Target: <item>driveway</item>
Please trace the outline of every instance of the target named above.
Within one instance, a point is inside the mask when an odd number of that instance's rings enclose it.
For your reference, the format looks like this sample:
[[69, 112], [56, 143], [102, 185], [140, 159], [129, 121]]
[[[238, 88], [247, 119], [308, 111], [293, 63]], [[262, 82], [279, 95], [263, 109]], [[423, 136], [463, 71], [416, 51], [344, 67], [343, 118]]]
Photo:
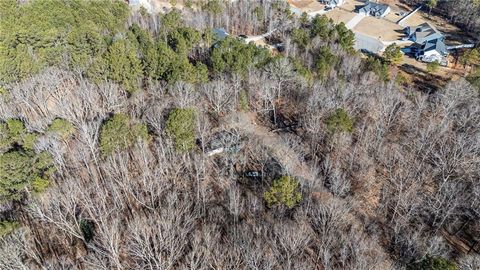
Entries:
[[385, 46], [382, 42], [377, 39], [376, 38], [365, 35], [358, 32], [355, 32], [355, 44], [354, 48], [357, 50], [361, 50], [362, 49], [367, 50], [374, 53], [378, 53], [383, 50]]
[[358, 14], [350, 20], [350, 21], [346, 23], [346, 27], [349, 29], [352, 29], [359, 23], [367, 16], [364, 14]]

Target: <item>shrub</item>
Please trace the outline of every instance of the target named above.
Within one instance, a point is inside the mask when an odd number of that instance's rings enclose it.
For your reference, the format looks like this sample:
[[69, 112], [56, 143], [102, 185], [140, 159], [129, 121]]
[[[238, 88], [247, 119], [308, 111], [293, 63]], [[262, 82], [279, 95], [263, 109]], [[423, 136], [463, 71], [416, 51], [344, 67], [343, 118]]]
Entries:
[[18, 227], [18, 223], [14, 221], [4, 220], [2, 221], [0, 221], [0, 237], [2, 237], [6, 235], [14, 230]]
[[100, 148], [101, 152], [105, 155], [109, 155], [116, 151], [126, 150], [128, 148], [134, 145], [138, 140], [142, 140], [146, 141], [150, 139], [146, 125], [142, 124], [134, 124], [132, 120], [128, 116], [124, 114], [116, 114], [106, 121], [103, 125], [101, 129], [100, 136]]
[[32, 182], [31, 185], [33, 189], [35, 192], [40, 193], [44, 192], [48, 186], [50, 182], [48, 179], [42, 178], [37, 176]]
[[295, 28], [296, 29], [293, 29], [291, 34], [292, 40], [293, 42], [299, 46], [304, 49], [308, 47], [311, 41], [310, 38], [309, 33], [307, 30], [303, 29], [299, 29]]
[[408, 83], [407, 79], [404, 74], [399, 72], [396, 77], [395, 80], [396, 84], [402, 86], [402, 85], [406, 85]]
[[375, 57], [369, 56], [366, 61], [365, 64], [365, 70], [374, 72], [379, 78], [382, 81], [388, 81], [389, 79], [388, 69], [388, 65]]
[[10, 143], [10, 138], [8, 132], [8, 128], [6, 124], [4, 123], [0, 123], [0, 153], [2, 149], [5, 149], [9, 147], [11, 142]]
[[450, 261], [442, 257], [432, 257], [428, 256], [419, 262], [413, 263], [409, 265], [408, 270], [457, 270], [458, 268], [455, 262]]
[[127, 92], [132, 93], [139, 89], [139, 82], [142, 75], [142, 67], [140, 59], [138, 58], [136, 48], [127, 40], [123, 40], [119, 39], [114, 41], [109, 47], [105, 57], [105, 59], [108, 64], [108, 78], [118, 83], [121, 83], [125, 88]]
[[289, 176], [284, 176], [275, 180], [272, 185], [268, 191], [264, 192], [264, 198], [268, 206], [271, 207], [277, 205], [283, 205], [290, 209], [292, 208], [302, 200], [302, 196], [298, 189], [299, 185], [298, 181], [293, 178]]
[[191, 108], [175, 108], [170, 114], [167, 121], [167, 134], [173, 138], [175, 143], [176, 149], [181, 152], [186, 152], [192, 150], [195, 146], [195, 110]]
[[480, 65], [480, 49], [474, 48], [475, 49], [468, 50], [464, 53], [460, 59], [460, 61], [464, 66], [479, 65]]
[[245, 112], [249, 110], [248, 99], [246, 92], [242, 90], [243, 91], [240, 91], [239, 97], [240, 109]]
[[320, 78], [326, 78], [328, 75], [331, 69], [337, 64], [338, 60], [337, 56], [333, 54], [329, 48], [327, 47], [321, 47], [319, 51], [317, 59], [315, 64], [316, 68], [317, 74]]
[[47, 130], [49, 132], [55, 134], [59, 136], [63, 139], [66, 139], [72, 135], [74, 131], [74, 127], [71, 123], [66, 120], [58, 118], [54, 120], [53, 120]]
[[326, 121], [326, 123], [328, 131], [333, 132], [343, 132], [352, 133], [353, 131], [354, 121], [348, 114], [344, 109], [341, 108], [337, 108], [334, 113], [329, 116]]
[[383, 54], [384, 59], [389, 63], [394, 64], [398, 64], [402, 61], [403, 57], [403, 54], [399, 46], [394, 43], [386, 47], [386, 48]]
[[216, 15], [220, 14], [224, 9], [223, 1], [217, 0], [209, 0], [211, 1], [206, 1], [206, 5], [205, 3], [202, 7], [202, 9], [205, 11], [211, 14]]
[[8, 130], [8, 135], [11, 141], [14, 142], [20, 143], [24, 134], [27, 133], [24, 125], [23, 122], [17, 119], [10, 119], [6, 121], [6, 122]]
[[467, 80], [475, 87], [480, 91], [480, 71], [479, 69], [478, 75], [472, 75], [467, 77]]
[[271, 56], [269, 51], [264, 48], [260, 48], [253, 44], [244, 44], [244, 42], [239, 39], [231, 37], [226, 37], [226, 38], [216, 43], [211, 53], [210, 60], [214, 71], [219, 72], [227, 72], [244, 76], [246, 75], [249, 68], [262, 66], [270, 60]]
[[353, 32], [349, 29], [346, 26], [343, 22], [341, 22], [335, 26], [335, 29], [337, 33], [337, 41], [341, 46], [344, 49], [348, 52], [352, 53], [354, 52], [355, 36]]
[[[0, 49], [0, 81], [5, 82], [17, 81], [28, 77], [38, 72], [47, 66], [68, 64], [70, 67], [82, 70], [88, 65], [88, 60], [102, 53], [106, 44], [105, 40], [123, 29], [128, 17], [128, 7], [119, 1], [88, 1], [66, 0], [32, 1], [22, 4], [17, 1], [5, 1], [0, 1], [1, 11], [0, 29], [2, 42]], [[62, 59], [71, 59], [70, 63]]]
[[309, 82], [312, 82], [314, 78], [312, 71], [309, 68], [305, 67], [300, 58], [290, 58], [291, 63], [292, 62], [294, 69], [295, 72], [299, 74], [303, 77]]
[[23, 122], [17, 119], [9, 119], [4, 123], [0, 123], [0, 149], [7, 150], [15, 144], [19, 145], [26, 149], [32, 150], [34, 147], [37, 138], [37, 134], [27, 132]]
[[44, 190], [48, 184], [48, 177], [54, 170], [52, 157], [48, 153], [43, 152], [36, 154], [32, 151], [28, 151], [22, 149], [18, 150], [10, 151], [0, 155], [0, 198], [4, 200], [21, 200], [26, 190], [31, 189], [36, 192], [40, 192]]
[[[328, 17], [324, 15], [321, 16], [317, 15], [311, 20], [310, 33], [310, 38], [313, 38], [317, 36], [327, 41], [331, 39], [333, 33], [331, 23]], [[308, 21], [308, 17], [306, 13], [305, 14]]]
[[264, 11], [262, 7], [261, 6], [257, 6], [253, 11], [253, 15], [254, 14], [256, 19], [258, 20], [256, 21], [263, 21], [265, 17]]
[[90, 220], [85, 219], [81, 219], [79, 225], [80, 225], [80, 229], [84, 239], [87, 243], [89, 242], [93, 239], [94, 235], [94, 223]]
[[433, 73], [437, 72], [440, 66], [440, 65], [438, 61], [432, 61], [434, 62], [429, 62], [426, 67], [427, 71], [427, 72], [432, 73]]

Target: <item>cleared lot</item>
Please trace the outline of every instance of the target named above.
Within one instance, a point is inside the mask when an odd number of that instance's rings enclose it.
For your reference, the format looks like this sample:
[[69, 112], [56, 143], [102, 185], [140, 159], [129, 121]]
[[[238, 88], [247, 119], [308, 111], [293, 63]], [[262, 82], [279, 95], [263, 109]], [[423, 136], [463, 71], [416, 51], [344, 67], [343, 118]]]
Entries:
[[399, 15], [403, 12], [403, 15], [406, 15], [408, 13], [407, 11], [395, 10], [392, 9], [392, 11], [384, 17], [384, 19], [393, 23], [397, 23], [399, 20], [403, 18], [404, 17]]
[[381, 41], [393, 41], [400, 40], [404, 36], [403, 31], [403, 27], [399, 25], [382, 19], [378, 19], [373, 17], [366, 17], [352, 29], [355, 31], [376, 38]]
[[338, 8], [353, 12], [357, 9], [356, 8], [362, 7], [366, 4], [363, 2], [352, 0], [347, 0]]
[[288, 0], [289, 3], [293, 6], [298, 9], [302, 12], [307, 12], [307, 13], [319, 11], [323, 10], [325, 7], [326, 6], [317, 1], [311, 0]]
[[303, 8], [307, 6], [308, 5], [314, 1], [310, 0], [288, 0], [288, 4], [289, 3], [294, 6], [298, 8]]
[[356, 16], [356, 13], [354, 13], [339, 9], [335, 9], [325, 14], [328, 18], [330, 18], [337, 23], [344, 22], [345, 24], [350, 21], [350, 20]]
[[425, 22], [426, 22], [426, 17], [425, 19], [421, 11], [418, 12], [414, 14], [404, 22], [404, 25], [407, 26], [416, 26], [421, 24]]

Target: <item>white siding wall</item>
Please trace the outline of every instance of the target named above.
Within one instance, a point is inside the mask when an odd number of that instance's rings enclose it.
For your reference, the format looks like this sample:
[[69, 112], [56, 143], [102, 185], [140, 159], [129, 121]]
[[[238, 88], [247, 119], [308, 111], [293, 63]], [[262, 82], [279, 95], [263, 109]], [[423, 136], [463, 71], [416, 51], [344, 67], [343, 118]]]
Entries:
[[381, 17], [383, 17], [390, 13], [391, 12], [391, 8], [389, 6], [382, 15]]

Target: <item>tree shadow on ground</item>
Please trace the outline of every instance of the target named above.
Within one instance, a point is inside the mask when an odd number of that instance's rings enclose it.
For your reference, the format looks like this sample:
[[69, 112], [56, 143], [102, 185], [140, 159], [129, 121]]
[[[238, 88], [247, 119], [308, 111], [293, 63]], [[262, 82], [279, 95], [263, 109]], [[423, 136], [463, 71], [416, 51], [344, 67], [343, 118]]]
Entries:
[[410, 64], [402, 64], [399, 68], [404, 72], [412, 76], [413, 80], [412, 81], [414, 86], [419, 90], [423, 92], [428, 94], [432, 94], [441, 88], [446, 85], [449, 80], [437, 75], [429, 73], [417, 67]]

